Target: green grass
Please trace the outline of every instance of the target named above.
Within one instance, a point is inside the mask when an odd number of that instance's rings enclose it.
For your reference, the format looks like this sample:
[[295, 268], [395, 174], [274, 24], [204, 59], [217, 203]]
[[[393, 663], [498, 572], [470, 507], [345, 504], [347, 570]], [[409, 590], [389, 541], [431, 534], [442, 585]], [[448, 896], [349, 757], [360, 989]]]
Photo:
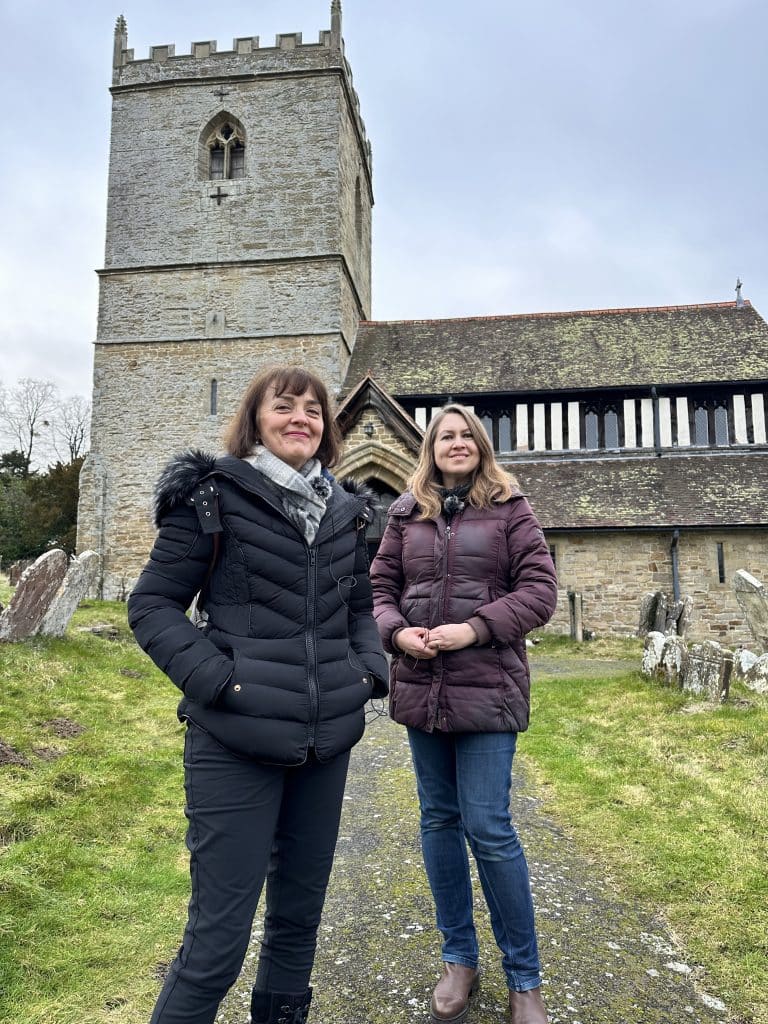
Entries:
[[[607, 865], [630, 893], [663, 911], [673, 931], [685, 945], [692, 962], [704, 965], [730, 1006], [751, 1012], [755, 1021], [767, 1021], [768, 982], [768, 698], [736, 690], [729, 705], [708, 707], [643, 678], [636, 670], [609, 676], [551, 674], [553, 658], [587, 656], [590, 646], [556, 639], [537, 645], [530, 659], [543, 667], [535, 683], [533, 724], [520, 747], [546, 792], [549, 806], [567, 826], [578, 843]], [[622, 658], [634, 650], [636, 665], [640, 657], [640, 642], [604, 641], [603, 657]]]
[[[66, 637], [0, 646], [0, 738], [28, 760], [27, 766], [0, 765], [0, 1024], [139, 1024], [147, 1019], [156, 993], [158, 971], [175, 953], [189, 889], [182, 808], [181, 728], [175, 718], [176, 691], [140, 652], [127, 631], [124, 605], [88, 602], [78, 612]], [[733, 704], [711, 710], [641, 678], [633, 669], [640, 657], [640, 642], [603, 640], [579, 645], [548, 636], [530, 652], [535, 671], [533, 726], [521, 741], [521, 755], [540, 782], [550, 809], [602, 872], [607, 868], [625, 890], [663, 912], [686, 948], [687, 962], [704, 965], [721, 995], [748, 1020], [766, 1023], [768, 907], [766, 823], [768, 780], [768, 700], [742, 691]], [[121, 634], [113, 641], [77, 629], [92, 622], [113, 622]], [[48, 722], [63, 718], [84, 728], [76, 735], [58, 736]]]
[[[5, 1024], [89, 1024], [146, 1020], [157, 985], [157, 963], [173, 958], [188, 884], [183, 845], [184, 821], [181, 805], [181, 728], [174, 717], [175, 692], [128, 635], [124, 605], [100, 603], [82, 608], [64, 640], [39, 639], [0, 647], [0, 737], [28, 760], [28, 766], [0, 766], [0, 1020]], [[115, 623], [122, 633], [115, 641], [76, 631], [84, 620]], [[62, 718], [83, 728], [78, 735], [60, 736], [45, 722]]]

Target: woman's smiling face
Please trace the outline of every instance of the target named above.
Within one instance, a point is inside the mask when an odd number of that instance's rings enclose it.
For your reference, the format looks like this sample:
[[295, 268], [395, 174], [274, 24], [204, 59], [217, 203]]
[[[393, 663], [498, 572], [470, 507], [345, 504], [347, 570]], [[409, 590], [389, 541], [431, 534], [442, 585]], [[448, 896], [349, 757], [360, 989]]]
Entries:
[[301, 395], [294, 395], [289, 393], [277, 394], [271, 385], [258, 409], [257, 418], [258, 433], [263, 446], [294, 469], [301, 469], [307, 461], [314, 457], [322, 440], [324, 425], [321, 405], [311, 388]]
[[468, 481], [480, 464], [480, 452], [464, 417], [457, 413], [446, 413], [442, 419], [435, 437], [433, 453], [435, 463], [442, 475], [444, 487], [453, 487]]

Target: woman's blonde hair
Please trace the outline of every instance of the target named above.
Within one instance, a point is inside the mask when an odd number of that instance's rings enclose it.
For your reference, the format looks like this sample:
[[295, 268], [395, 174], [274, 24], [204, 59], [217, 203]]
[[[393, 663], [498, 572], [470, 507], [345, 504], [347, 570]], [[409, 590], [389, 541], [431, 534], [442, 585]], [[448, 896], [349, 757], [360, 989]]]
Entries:
[[474, 508], [490, 508], [493, 504], [507, 500], [517, 486], [515, 478], [504, 470], [497, 462], [487, 433], [480, 419], [469, 408], [457, 403], [450, 403], [441, 408], [431, 419], [422, 442], [417, 466], [409, 481], [409, 487], [421, 509], [420, 519], [437, 518], [442, 508], [442, 475], [434, 460], [435, 440], [442, 421], [447, 414], [454, 413], [460, 415], [465, 421], [479, 451], [480, 461], [473, 475], [467, 500]]

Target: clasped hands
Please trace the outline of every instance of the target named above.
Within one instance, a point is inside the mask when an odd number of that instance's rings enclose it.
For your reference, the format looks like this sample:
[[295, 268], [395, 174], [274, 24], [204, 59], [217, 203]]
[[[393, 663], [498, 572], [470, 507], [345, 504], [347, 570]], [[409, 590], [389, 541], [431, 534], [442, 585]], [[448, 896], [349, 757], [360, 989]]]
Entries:
[[442, 651], [458, 650], [474, 644], [477, 640], [477, 634], [467, 622], [457, 624], [446, 624], [430, 629], [418, 626], [404, 628], [397, 633], [395, 644], [404, 653], [418, 659], [432, 659]]

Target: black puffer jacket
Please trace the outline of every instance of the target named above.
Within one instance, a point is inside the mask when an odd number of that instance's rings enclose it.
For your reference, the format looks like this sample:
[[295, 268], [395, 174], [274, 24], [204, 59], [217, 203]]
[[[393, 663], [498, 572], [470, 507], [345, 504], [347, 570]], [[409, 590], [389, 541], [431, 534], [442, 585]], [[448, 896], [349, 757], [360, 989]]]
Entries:
[[[173, 459], [162, 475], [156, 491], [155, 516], [159, 531], [149, 560], [128, 601], [129, 622], [141, 647], [185, 694], [178, 708], [179, 719], [192, 721], [236, 753], [271, 763], [300, 764], [312, 745], [321, 761], [328, 759], [356, 744], [364, 729], [364, 705], [371, 696], [385, 696], [387, 668], [373, 617], [364, 526], [371, 516], [368, 495], [333, 484], [332, 495], [313, 544], [309, 547], [282, 509], [277, 493], [261, 474], [244, 461], [233, 457], [215, 459], [197, 451]], [[220, 536], [219, 551], [206, 589], [205, 610], [210, 619], [203, 629], [196, 628], [184, 613], [203, 584], [211, 562], [216, 531]]]

